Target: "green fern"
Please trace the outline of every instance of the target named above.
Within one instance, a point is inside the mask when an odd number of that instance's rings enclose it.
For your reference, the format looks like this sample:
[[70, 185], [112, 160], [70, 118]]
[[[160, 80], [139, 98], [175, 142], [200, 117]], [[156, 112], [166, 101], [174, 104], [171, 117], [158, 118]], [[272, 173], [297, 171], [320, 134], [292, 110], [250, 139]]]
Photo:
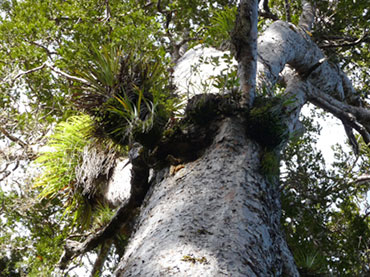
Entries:
[[65, 214], [75, 209], [75, 222], [79, 218], [89, 218], [89, 216], [84, 217], [80, 217], [80, 213], [88, 213], [89, 208], [85, 202], [76, 192], [76, 179], [75, 168], [81, 163], [84, 147], [89, 144], [93, 128], [92, 119], [87, 115], [71, 116], [67, 121], [59, 123], [55, 128], [54, 133], [50, 136], [44, 152], [36, 159], [35, 163], [42, 168], [42, 174], [35, 180], [34, 187], [40, 187], [42, 189], [38, 197], [50, 199], [59, 198], [64, 204], [66, 208]]

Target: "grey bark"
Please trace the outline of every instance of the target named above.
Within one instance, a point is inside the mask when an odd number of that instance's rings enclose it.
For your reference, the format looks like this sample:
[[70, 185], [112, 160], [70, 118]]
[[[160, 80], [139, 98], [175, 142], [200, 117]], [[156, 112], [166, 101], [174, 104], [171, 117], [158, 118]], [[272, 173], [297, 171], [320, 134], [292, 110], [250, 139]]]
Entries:
[[311, 31], [311, 30], [313, 26], [314, 18], [314, 9], [310, 1], [303, 0], [302, 3], [302, 13], [300, 17], [299, 24], [300, 27], [307, 31]]
[[[133, 235], [127, 247], [126, 253], [115, 272], [116, 276], [299, 276], [279, 225], [281, 211], [278, 187], [271, 184], [260, 174], [261, 147], [246, 136], [246, 125], [234, 116], [224, 120], [218, 134], [213, 142], [197, 160], [180, 165], [177, 169], [164, 169], [156, 174], [157, 178], [152, 183], [152, 191], [146, 198], [146, 204], [142, 209]], [[280, 82], [286, 86], [285, 95], [293, 102], [285, 108], [283, 120], [291, 136], [299, 131], [301, 127], [298, 118], [301, 108], [307, 100], [332, 113], [351, 127], [359, 131], [366, 141], [370, 141], [369, 111], [361, 107], [348, 105], [357, 101], [350, 81], [340, 69], [326, 60], [324, 55], [306, 32], [310, 27], [299, 28], [289, 23], [278, 21], [273, 23], [258, 40], [258, 60], [256, 69], [255, 43], [242, 38], [243, 33], [252, 39], [251, 22], [240, 17], [240, 25], [235, 28], [233, 38], [239, 66], [240, 81], [247, 105], [253, 103], [254, 91], [253, 86], [256, 85], [257, 92], [266, 91], [273, 96], [275, 83]], [[241, 1], [239, 16], [246, 15], [251, 6], [245, 1]], [[257, 83], [254, 82], [253, 72], [257, 73]]]
[[141, 212], [136, 231], [116, 272], [115, 276], [281, 276], [285, 267], [285, 276], [299, 276], [280, 229], [280, 211], [279, 192], [277, 188], [267, 183], [265, 179], [259, 172], [259, 162], [262, 149], [257, 144], [246, 137], [244, 125], [238, 119], [232, 118], [224, 121], [213, 143], [202, 157], [195, 161], [185, 164], [183, 168], [171, 176], [167, 168], [159, 183], [154, 186], [152, 193], [147, 196], [146, 205]]
[[[222, 127], [211, 145], [201, 157], [192, 162], [184, 164], [182, 170], [162, 172], [162, 178], [155, 183], [138, 220], [137, 227], [116, 272], [116, 276], [299, 276], [279, 225], [280, 212], [279, 193], [277, 189], [268, 183], [260, 173], [259, 166], [262, 150], [260, 146], [246, 137], [244, 125], [233, 117], [223, 121]], [[310, 101], [345, 120], [351, 120], [353, 128], [359, 125], [364, 137], [368, 134], [368, 110], [346, 104], [354, 99], [354, 89], [345, 74], [336, 66], [329, 63], [322, 52], [314, 43], [306, 31], [286, 22], [277, 21], [268, 28], [258, 41], [257, 91], [265, 90], [273, 94], [276, 83], [281, 82], [285, 83], [287, 97], [295, 100], [286, 108], [284, 120], [291, 135], [300, 130], [298, 118], [301, 108], [306, 101]]]
[[231, 34], [231, 39], [236, 53], [235, 57], [238, 62], [238, 75], [240, 79], [240, 89], [242, 93], [242, 97], [241, 104], [244, 106], [249, 107], [253, 105], [255, 95], [256, 83], [257, 50], [257, 40], [258, 32], [257, 28], [258, 18], [258, 0], [241, 0], [239, 6], [234, 28]]
[[[303, 92], [307, 100], [331, 113], [335, 116], [341, 119], [349, 135], [349, 138], [353, 137], [352, 128], [359, 132], [364, 139], [366, 144], [370, 144], [370, 138], [369, 109], [363, 108], [360, 99], [356, 96], [355, 91], [350, 81], [344, 72], [337, 66], [327, 61], [323, 53], [304, 30], [293, 25], [282, 21], [277, 21], [270, 26], [258, 40], [257, 88], [260, 91], [264, 90], [273, 95], [275, 84], [289, 75], [296, 75], [295, 81], [297, 86], [304, 90]], [[290, 67], [294, 69], [293, 74], [291, 70], [285, 70]], [[358, 145], [353, 145], [355, 149]]]
[[313, 84], [324, 93], [330, 94], [342, 100], [346, 97], [352, 97], [354, 91], [352, 86], [344, 87], [344, 83], [341, 72], [338, 68], [325, 60], [325, 56], [315, 43], [311, 40], [310, 36], [301, 29], [289, 23], [281, 21], [277, 21], [270, 26], [258, 40], [258, 50], [259, 60], [257, 68], [258, 89], [262, 89], [264, 87], [272, 93], [274, 86], [280, 77], [280, 74], [287, 65], [291, 66], [298, 74], [303, 75], [308, 72], [321, 61], [322, 61], [319, 67], [305, 78]]

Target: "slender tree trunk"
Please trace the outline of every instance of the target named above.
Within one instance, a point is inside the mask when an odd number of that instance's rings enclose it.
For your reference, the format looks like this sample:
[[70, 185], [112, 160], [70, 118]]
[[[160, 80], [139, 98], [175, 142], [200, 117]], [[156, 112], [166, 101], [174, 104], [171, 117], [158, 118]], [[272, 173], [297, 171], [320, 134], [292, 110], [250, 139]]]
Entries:
[[246, 137], [245, 125], [235, 118], [224, 119], [219, 131], [212, 144], [198, 160], [182, 165], [185, 166], [176, 172], [167, 169], [157, 174], [157, 181], [148, 195], [137, 224], [137, 228], [128, 246], [125, 254], [115, 274], [119, 276], [277, 276], [285, 274], [285, 276], [299, 276], [280, 229], [280, 215], [281, 211], [278, 187], [269, 184], [259, 171], [262, 148]]

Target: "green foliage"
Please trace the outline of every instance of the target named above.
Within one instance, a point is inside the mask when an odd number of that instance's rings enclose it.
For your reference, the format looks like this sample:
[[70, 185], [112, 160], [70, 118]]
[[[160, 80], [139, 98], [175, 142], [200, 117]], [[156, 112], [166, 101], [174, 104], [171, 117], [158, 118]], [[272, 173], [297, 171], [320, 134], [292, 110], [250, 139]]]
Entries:
[[77, 93], [75, 100], [78, 107], [85, 110], [93, 116], [98, 135], [110, 138], [117, 143], [123, 145], [131, 143], [135, 139], [139, 139], [143, 145], [150, 147], [158, 140], [161, 134], [161, 130], [174, 107], [172, 106], [175, 102], [171, 98], [167, 81], [169, 77], [161, 61], [149, 55], [124, 54], [119, 48], [114, 48], [103, 47], [101, 51], [94, 49], [93, 54], [90, 59], [92, 65], [78, 75], [89, 82]]
[[50, 201], [43, 200], [39, 201], [37, 198], [38, 191], [34, 190], [23, 190], [21, 196], [14, 193], [4, 192], [0, 187], [0, 198], [5, 209], [0, 218], [0, 223], [2, 227], [0, 230], [0, 276], [50, 276], [62, 252], [64, 240], [71, 231], [68, 222], [71, 219], [67, 217], [62, 217], [62, 204], [57, 198]]
[[368, 30], [370, 15], [368, 9], [368, 1], [364, 0], [353, 1], [351, 0], [335, 1], [318, 1], [318, 16], [315, 23], [313, 33], [315, 41], [322, 45], [329, 41], [332, 44], [343, 45], [360, 40], [367, 32], [367, 43], [358, 43], [350, 47], [343, 46], [337, 47], [323, 48], [327, 56], [336, 63], [339, 61], [340, 66], [355, 77], [358, 88], [369, 87], [370, 83], [368, 76], [370, 72], [369, 67], [365, 65], [368, 64], [370, 54], [368, 44]]
[[210, 12], [212, 15], [210, 18], [210, 24], [205, 34], [205, 42], [217, 48], [226, 42], [230, 42], [230, 34], [233, 28], [236, 17], [237, 10], [236, 5], [232, 7], [225, 7], [223, 10], [211, 9]]
[[327, 270], [326, 265], [326, 261], [324, 257], [322, 256], [320, 252], [314, 249], [312, 249], [308, 248], [313, 246], [312, 245], [308, 245], [308, 246], [297, 249], [296, 250], [294, 257], [298, 268], [301, 275], [304, 276], [315, 276], [325, 274]]
[[[215, 82], [211, 84], [216, 88], [219, 89], [220, 94], [230, 92], [234, 90], [239, 87], [239, 78], [237, 72], [237, 67], [233, 62], [233, 56], [230, 54], [225, 53], [222, 57], [211, 57], [211, 59], [209, 63], [215, 67], [216, 68], [220, 66], [220, 59], [227, 65], [219, 74], [215, 76], [211, 76], [211, 77], [214, 81]], [[203, 63], [208, 64], [208, 60]], [[202, 59], [200, 59], [200, 62], [202, 62]]]
[[75, 222], [81, 221], [83, 226], [87, 226], [91, 217], [91, 208], [83, 197], [77, 193], [78, 189], [76, 186], [76, 175], [75, 170], [82, 161], [82, 156], [84, 149], [88, 144], [92, 131], [92, 120], [88, 115], [72, 116], [65, 122], [59, 123], [55, 128], [54, 133], [50, 136], [44, 152], [36, 159], [36, 163], [43, 169], [41, 176], [36, 181], [34, 187], [43, 187], [39, 197], [50, 199], [58, 198], [63, 202], [66, 208], [65, 213], [68, 213], [73, 210], [77, 210], [75, 214]]
[[267, 180], [272, 183], [277, 184], [280, 171], [280, 155], [273, 150], [265, 150], [262, 155], [261, 160], [261, 167], [260, 167], [262, 175], [266, 176]]
[[[286, 8], [285, 0], [273, 0], [269, 1], [269, 6], [271, 10], [271, 12], [277, 15], [281, 20], [288, 21], [287, 14], [288, 14]], [[290, 20], [291, 20], [292, 23], [297, 25], [299, 21], [299, 17], [302, 11], [302, 1], [298, 0], [299, 1], [289, 1], [289, 12], [291, 16]]]
[[10, 257], [5, 256], [0, 256], [0, 277], [17, 277], [22, 275], [17, 271], [16, 267], [18, 262], [21, 261], [22, 257], [21, 253], [19, 253], [11, 252]]
[[357, 175], [369, 171], [369, 149], [362, 144], [361, 148], [367, 151], [357, 162], [357, 168], [353, 169], [353, 159], [339, 148], [336, 151], [336, 161], [333, 165], [333, 169], [327, 169], [322, 154], [314, 148], [319, 128], [306, 118], [304, 122], [307, 131], [303, 137], [290, 143], [283, 155], [284, 165], [282, 169], [282, 199], [283, 215], [282, 222], [287, 236], [287, 240], [302, 274], [321, 275], [328, 275], [330, 271], [333, 276], [365, 276], [369, 269], [366, 267], [369, 263], [370, 222], [360, 209], [360, 201], [369, 189], [369, 183], [359, 183], [355, 181]]
[[110, 208], [109, 207], [109, 206], [99, 203], [95, 208], [94, 221], [94, 225], [98, 227], [102, 227], [106, 226], [114, 215], [115, 213], [115, 211]]
[[88, 84], [80, 91], [76, 101], [78, 107], [83, 108], [93, 116], [95, 123], [98, 135], [108, 137], [117, 143], [123, 145], [130, 143], [135, 138], [140, 137], [140, 142], [144, 145], [150, 147], [158, 140], [161, 133], [161, 129], [169, 116], [170, 111], [174, 109], [171, 105], [176, 102], [171, 101], [170, 97], [170, 93], [166, 84], [168, 77], [166, 71], [160, 61], [157, 61], [150, 56], [144, 55], [140, 56], [127, 54], [125, 57], [120, 49], [109, 49], [105, 47], [100, 51], [95, 50], [91, 60], [93, 67], [87, 68], [86, 72], [80, 74], [81, 77], [88, 80]]
[[219, 112], [219, 99], [213, 97], [213, 95], [203, 94], [204, 95], [199, 95], [192, 99], [189, 103], [187, 108], [191, 107], [192, 108], [187, 110], [187, 115], [191, 120], [191, 121], [196, 123], [197, 124], [202, 125], [209, 124], [210, 121], [216, 117], [218, 112]]
[[92, 90], [99, 95], [108, 97], [111, 93], [110, 89], [115, 89], [118, 84], [117, 75], [119, 71], [120, 65], [120, 61], [123, 54], [122, 50], [118, 47], [111, 47], [109, 48], [105, 46], [101, 47], [101, 50], [98, 50], [98, 46], [94, 45], [91, 48], [91, 58], [89, 59], [90, 63], [87, 68], [84, 68], [84, 71], [80, 72], [77, 71], [76, 73], [83, 78], [88, 81], [88, 86], [90, 91]]
[[[9, 191], [0, 190], [0, 273], [9, 276], [50, 276], [60, 256], [65, 238], [75, 230], [72, 223], [81, 221], [86, 227], [91, 216], [99, 226], [108, 220], [112, 212], [105, 206], [94, 208], [77, 187], [75, 167], [81, 163], [83, 149], [90, 143], [90, 127], [93, 135], [111, 139], [120, 144], [138, 141], [150, 148], [162, 134], [162, 127], [172, 114], [177, 101], [171, 93], [170, 72], [173, 44], [187, 39], [191, 47], [203, 41], [211, 46], [224, 47], [233, 24], [236, 1], [161, 0], [161, 12], [157, 7], [157, 1], [117, 1], [86, 0], [82, 1], [30, 0], [17, 1], [3, 0], [0, 4], [0, 32], [2, 40], [0, 51], [0, 97], [1, 123], [14, 134], [32, 145], [42, 143], [41, 137], [60, 121], [52, 137], [54, 150], [44, 153], [39, 160], [46, 170], [38, 183], [43, 186], [29, 191], [26, 184], [12, 184]], [[285, 154], [286, 171], [283, 175], [283, 189], [284, 225], [290, 247], [303, 274], [328, 274], [327, 268], [336, 276], [360, 276], [368, 273], [369, 257], [369, 219], [362, 214], [358, 203], [369, 189], [368, 183], [362, 184], [355, 182], [356, 175], [370, 171], [368, 146], [361, 145], [361, 155], [355, 167], [349, 163], [350, 157], [338, 148], [334, 170], [326, 170], [321, 154], [312, 147], [313, 138], [308, 135], [293, 142]], [[318, 43], [356, 41], [366, 33], [369, 19], [368, 0], [344, 1], [315, 1], [318, 16], [313, 32], [313, 39]], [[261, 170], [268, 176], [277, 176], [277, 157], [271, 150], [279, 146], [286, 138], [286, 126], [282, 124], [284, 101], [263, 99], [249, 114], [249, 135], [262, 144], [266, 150], [262, 159]], [[354, 77], [360, 96], [365, 98], [369, 89], [369, 48], [367, 38], [352, 47], [325, 48], [329, 60], [337, 62]], [[232, 89], [239, 84], [235, 70], [214, 77], [214, 86], [221, 90]], [[270, 0], [269, 4], [272, 12], [284, 20], [288, 19], [284, 0]], [[81, 108], [92, 116], [95, 123], [81, 130], [76, 118], [67, 119], [79, 113]], [[291, 21], [297, 25], [301, 10], [301, 1], [289, 1]], [[18, 73], [37, 68], [46, 62], [66, 74], [60, 75], [46, 67], [13, 79]], [[88, 82], [82, 83], [65, 75], [79, 76]], [[262, 29], [271, 21], [263, 19], [258, 26]], [[20, 167], [28, 167], [27, 161], [20, 161]], [[2, 164], [8, 162], [5, 157], [1, 156]], [[9, 147], [17, 149], [13, 141]], [[123, 249], [124, 242], [116, 248]]]
[[265, 147], [270, 150], [274, 149], [280, 145], [288, 139], [288, 132], [287, 127], [284, 123], [284, 113], [285, 107], [290, 104], [290, 100], [285, 100], [284, 97], [276, 96], [272, 98], [264, 97], [257, 97], [255, 101], [254, 105], [250, 111], [247, 120], [247, 131], [248, 135], [260, 143]]

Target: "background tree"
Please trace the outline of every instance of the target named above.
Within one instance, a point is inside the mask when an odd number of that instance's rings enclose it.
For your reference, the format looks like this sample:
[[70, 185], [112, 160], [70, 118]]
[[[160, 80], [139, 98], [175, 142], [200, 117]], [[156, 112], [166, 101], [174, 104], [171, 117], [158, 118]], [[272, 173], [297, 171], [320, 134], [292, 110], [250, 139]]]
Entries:
[[[235, 1], [95, 1], [1, 1], [1, 33], [3, 38], [0, 50], [1, 102], [1, 221], [1, 268], [6, 276], [51, 274], [58, 260], [61, 268], [80, 261], [76, 258], [91, 250], [97, 253], [92, 275], [102, 273], [104, 261], [112, 260], [118, 276], [165, 274], [258, 276], [279, 275], [297, 276], [298, 272], [280, 227], [280, 214], [288, 243], [301, 274], [366, 275], [369, 271], [369, 226], [368, 209], [361, 213], [358, 201], [368, 190], [369, 129], [368, 92], [368, 13], [366, 1], [333, 1], [329, 3], [301, 1], [241, 1], [237, 11]], [[235, 72], [217, 80], [216, 86], [229, 93], [223, 95], [203, 94], [190, 100], [184, 115], [177, 117], [181, 96], [176, 94], [171, 75], [184, 52], [199, 44], [231, 50], [237, 61], [239, 81], [234, 81]], [[306, 100], [338, 117], [344, 124], [354, 153], [350, 156], [339, 149], [332, 172], [326, 169], [319, 154], [311, 145], [313, 129], [307, 121], [305, 135], [298, 116]], [[132, 167], [131, 196], [117, 208], [102, 197], [102, 183], [107, 183], [116, 160], [128, 155]], [[31, 182], [32, 175], [40, 172], [30, 167], [36, 157], [44, 172]], [[279, 165], [282, 158], [286, 166], [279, 182]], [[49, 147], [40, 151], [46, 140]], [[154, 171], [149, 181], [149, 169]], [[31, 189], [30, 183], [40, 185]], [[354, 137], [353, 128], [360, 136]], [[257, 23], [258, 3], [260, 16]], [[130, 243], [125, 247], [133, 230]], [[257, 30], [259, 34], [257, 55]]]

